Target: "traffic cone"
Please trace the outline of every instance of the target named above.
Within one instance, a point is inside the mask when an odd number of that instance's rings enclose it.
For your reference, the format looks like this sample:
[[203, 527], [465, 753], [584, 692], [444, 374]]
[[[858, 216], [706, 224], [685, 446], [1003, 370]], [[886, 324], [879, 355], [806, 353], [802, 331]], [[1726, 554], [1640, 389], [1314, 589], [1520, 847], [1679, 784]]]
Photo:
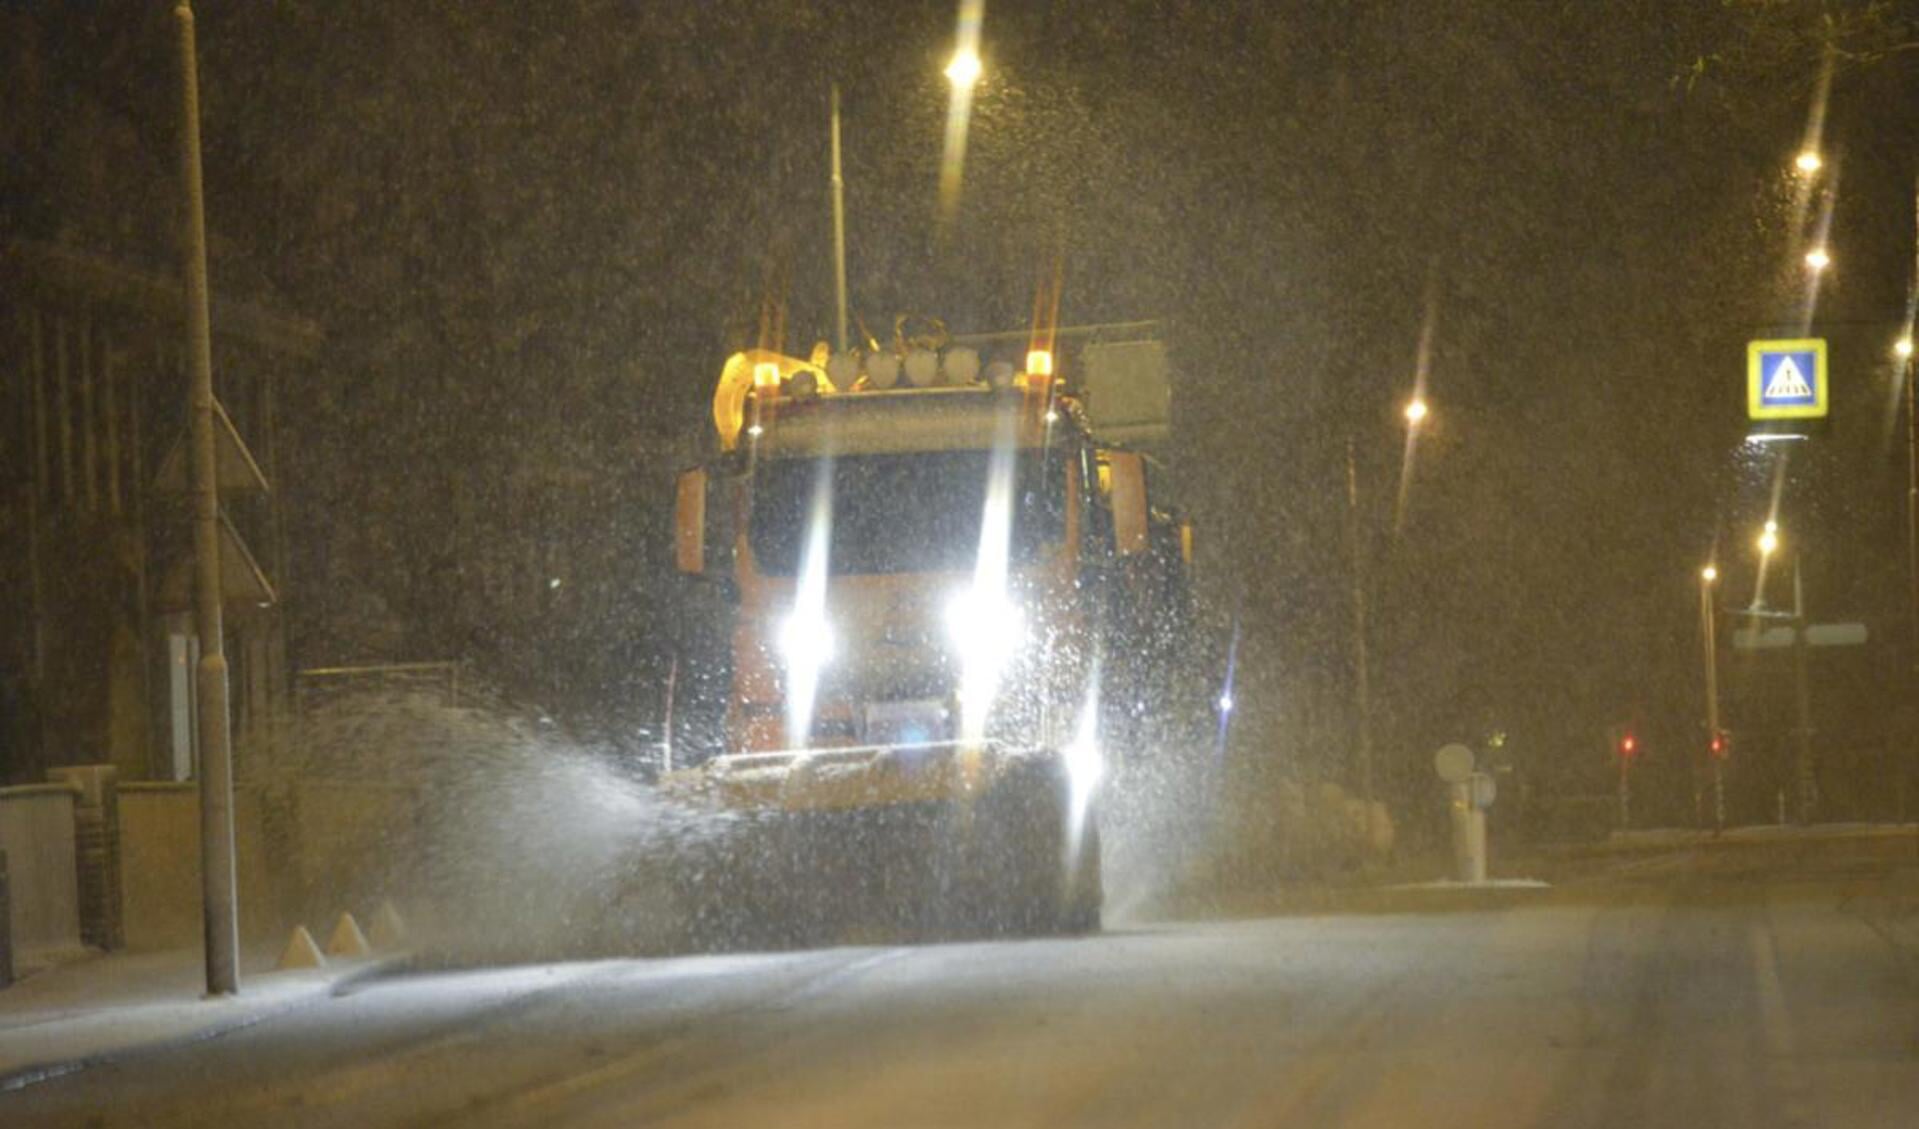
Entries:
[[276, 966], [278, 971], [324, 968], [326, 961], [312, 935], [304, 925], [298, 925], [294, 930]]
[[372, 954], [367, 939], [350, 912], [343, 912], [337, 922], [327, 944], [326, 955], [339, 958], [360, 958]]
[[373, 918], [368, 931], [368, 938], [375, 950], [386, 951], [399, 948], [406, 938], [406, 927], [391, 900], [382, 900]]

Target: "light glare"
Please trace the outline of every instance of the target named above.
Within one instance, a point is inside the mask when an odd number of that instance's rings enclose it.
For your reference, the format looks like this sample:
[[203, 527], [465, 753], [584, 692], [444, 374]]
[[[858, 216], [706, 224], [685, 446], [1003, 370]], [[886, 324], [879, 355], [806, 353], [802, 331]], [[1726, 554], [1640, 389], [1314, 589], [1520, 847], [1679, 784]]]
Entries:
[[1404, 414], [1409, 424], [1418, 425], [1427, 417], [1429, 410], [1427, 403], [1421, 398], [1414, 398], [1405, 407]]
[[782, 621], [778, 635], [778, 641], [783, 655], [790, 664], [808, 666], [815, 669], [825, 666], [832, 658], [836, 649], [835, 639], [830, 627], [824, 620], [796, 612]]
[[1823, 271], [1831, 265], [1831, 257], [1823, 247], [1813, 249], [1806, 254], [1805, 259], [1807, 266], [1816, 271]]
[[1802, 173], [1809, 174], [1817, 172], [1823, 166], [1823, 160], [1817, 152], [1810, 150], [1806, 150], [1798, 154], [1794, 162], [1795, 167]]
[[969, 87], [978, 81], [982, 73], [982, 64], [977, 52], [963, 48], [955, 53], [944, 72], [945, 76], [956, 86]]

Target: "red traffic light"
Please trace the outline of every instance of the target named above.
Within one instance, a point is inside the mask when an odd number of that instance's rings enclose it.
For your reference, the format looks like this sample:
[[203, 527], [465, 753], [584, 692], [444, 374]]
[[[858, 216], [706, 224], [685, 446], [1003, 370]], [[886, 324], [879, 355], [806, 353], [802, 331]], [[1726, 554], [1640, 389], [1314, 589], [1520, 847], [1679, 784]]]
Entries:
[[1709, 747], [1710, 755], [1716, 759], [1722, 759], [1727, 756], [1730, 750], [1730, 742], [1728, 736], [1723, 731], [1714, 733], [1710, 740]]
[[1619, 752], [1622, 757], [1631, 758], [1637, 754], [1638, 747], [1635, 735], [1627, 733], [1619, 740]]

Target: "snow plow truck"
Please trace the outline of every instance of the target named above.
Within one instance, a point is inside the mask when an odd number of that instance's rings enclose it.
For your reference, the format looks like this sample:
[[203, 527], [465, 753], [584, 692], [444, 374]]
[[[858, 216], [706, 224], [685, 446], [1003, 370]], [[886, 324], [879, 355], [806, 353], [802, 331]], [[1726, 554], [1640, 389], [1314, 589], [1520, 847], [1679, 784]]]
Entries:
[[1166, 347], [1153, 323], [953, 338], [935, 321], [910, 337], [903, 318], [890, 345], [801, 358], [747, 349], [726, 360], [712, 401], [717, 451], [676, 480], [676, 567], [719, 588], [730, 611], [731, 675], [721, 755], [663, 775], [667, 794], [726, 813], [736, 829], [681, 871], [682, 902], [711, 940], [760, 944], [816, 943], [883, 929], [924, 936], [1061, 934], [1097, 931], [1102, 913], [1101, 788], [1129, 759], [1150, 755], [1132, 736], [1170, 678], [1152, 665], [1188, 615], [1192, 536], [1154, 451], [1166, 434], [1170, 395]]

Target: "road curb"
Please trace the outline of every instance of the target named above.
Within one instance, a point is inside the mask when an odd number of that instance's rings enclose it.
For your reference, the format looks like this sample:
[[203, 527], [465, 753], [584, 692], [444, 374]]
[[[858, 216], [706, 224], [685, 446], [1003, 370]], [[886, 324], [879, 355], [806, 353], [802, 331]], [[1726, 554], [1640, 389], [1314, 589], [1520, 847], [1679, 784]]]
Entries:
[[0, 1074], [0, 1094], [15, 1093], [35, 1085], [133, 1057], [185, 1047], [216, 1039], [317, 1005], [340, 996], [355, 987], [390, 974], [413, 960], [411, 953], [373, 960], [313, 986], [314, 990], [257, 1011], [213, 1021], [192, 1030], [89, 1053], [35, 1063]]
[[1155, 917], [1176, 920], [1331, 915], [1375, 915], [1405, 913], [1487, 912], [1555, 902], [1568, 894], [1561, 887], [1542, 883], [1537, 885], [1493, 884], [1482, 886], [1446, 883], [1422, 885], [1361, 886], [1294, 886], [1262, 891], [1243, 891], [1209, 898], [1189, 896], [1163, 908]]

